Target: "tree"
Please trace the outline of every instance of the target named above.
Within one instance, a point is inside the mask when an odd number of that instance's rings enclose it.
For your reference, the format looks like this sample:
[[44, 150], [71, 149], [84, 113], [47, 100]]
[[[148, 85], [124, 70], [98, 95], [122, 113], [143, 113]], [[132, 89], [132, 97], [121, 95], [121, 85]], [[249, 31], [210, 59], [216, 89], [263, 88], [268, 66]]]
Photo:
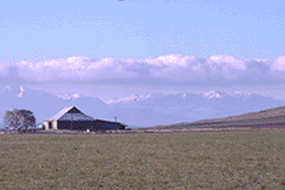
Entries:
[[36, 120], [32, 112], [28, 110], [23, 109], [19, 110], [17, 109], [12, 110], [14, 111], [6, 111], [5, 115], [3, 119], [4, 123], [7, 127], [11, 127], [15, 129], [20, 133], [24, 131], [26, 131], [30, 129], [35, 129], [36, 127]]

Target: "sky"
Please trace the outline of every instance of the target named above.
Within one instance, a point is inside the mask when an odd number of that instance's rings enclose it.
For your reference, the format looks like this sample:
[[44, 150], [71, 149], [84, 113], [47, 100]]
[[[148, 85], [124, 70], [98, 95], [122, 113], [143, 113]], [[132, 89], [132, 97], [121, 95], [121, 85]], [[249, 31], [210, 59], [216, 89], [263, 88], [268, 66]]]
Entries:
[[183, 0], [116, 0], [92, 1], [86, 0], [52, 1], [9, 1], [1, 1], [0, 15], [0, 85], [6, 85], [17, 82], [31, 88], [45, 91], [57, 95], [80, 93], [90, 96], [105, 98], [115, 98], [137, 94], [146, 94], [152, 92], [174, 93], [187, 92], [200, 92], [208, 90], [241, 91], [259, 93], [269, 95], [276, 99], [285, 99], [285, 20], [284, 1], [253, 1], [231, 0], [224, 1], [220, 0], [187, 1]]

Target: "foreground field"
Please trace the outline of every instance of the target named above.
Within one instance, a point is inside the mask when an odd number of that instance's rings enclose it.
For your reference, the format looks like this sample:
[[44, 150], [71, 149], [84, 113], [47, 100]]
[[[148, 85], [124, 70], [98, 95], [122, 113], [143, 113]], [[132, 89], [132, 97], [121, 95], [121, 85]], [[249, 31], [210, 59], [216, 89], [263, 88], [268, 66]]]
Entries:
[[241, 189], [245, 188], [254, 189], [285, 189], [285, 130], [256, 130], [237, 132], [196, 132], [161, 134], [134, 134], [68, 135], [37, 134], [13, 135], [4, 134], [0, 136], [0, 189]]

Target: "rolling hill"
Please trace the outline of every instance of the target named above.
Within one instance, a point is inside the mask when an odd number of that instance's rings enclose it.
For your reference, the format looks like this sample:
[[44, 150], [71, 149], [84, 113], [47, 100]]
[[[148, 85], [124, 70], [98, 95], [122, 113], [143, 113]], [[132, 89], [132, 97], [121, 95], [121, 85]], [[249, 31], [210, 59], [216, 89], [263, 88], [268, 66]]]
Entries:
[[212, 119], [196, 121], [194, 122], [180, 123], [169, 125], [163, 125], [152, 127], [155, 128], [184, 128], [207, 127], [215, 128], [236, 127], [284, 127], [285, 129], [285, 106], [281, 106], [283, 107], [278, 107], [259, 111], [255, 112], [252, 112], [240, 115], [223, 118]]

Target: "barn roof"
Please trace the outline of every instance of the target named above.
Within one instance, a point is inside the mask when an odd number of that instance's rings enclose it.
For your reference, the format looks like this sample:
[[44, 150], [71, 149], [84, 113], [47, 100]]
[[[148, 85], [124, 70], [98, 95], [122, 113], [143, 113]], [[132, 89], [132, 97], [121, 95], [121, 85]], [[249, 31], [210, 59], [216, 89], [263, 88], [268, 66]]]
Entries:
[[121, 123], [117, 122], [108, 121], [99, 119], [96, 119], [95, 122], [102, 123], [104, 123], [116, 125], [127, 127], [127, 126]]
[[95, 120], [91, 117], [85, 114], [80, 111], [74, 106], [70, 106], [72, 107], [66, 107], [59, 112], [54, 116], [49, 119], [50, 120], [55, 120], [59, 121], [61, 120], [66, 121], [71, 120], [76, 121], [84, 121], [89, 120], [87, 121], [91, 121]]
[[107, 121], [105, 120], [97, 119], [94, 121], [102, 123], [115, 124], [121, 124], [118, 122]]

